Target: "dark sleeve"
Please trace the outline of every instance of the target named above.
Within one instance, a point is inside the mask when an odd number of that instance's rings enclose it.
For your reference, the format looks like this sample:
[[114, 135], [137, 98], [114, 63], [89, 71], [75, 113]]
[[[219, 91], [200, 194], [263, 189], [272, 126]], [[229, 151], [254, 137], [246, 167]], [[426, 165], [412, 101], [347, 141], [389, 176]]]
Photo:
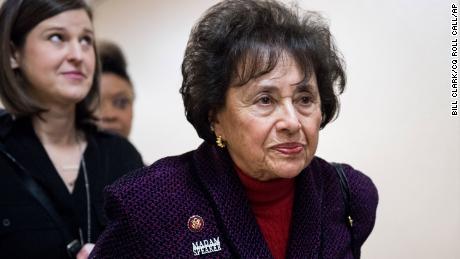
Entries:
[[128, 140], [123, 137], [116, 135], [112, 135], [110, 136], [106, 136], [104, 148], [109, 150], [105, 151], [110, 154], [109, 157], [109, 162], [106, 168], [108, 168], [112, 179], [108, 182], [110, 183], [124, 175], [135, 170], [143, 167], [144, 166], [141, 155], [137, 150]]
[[148, 247], [142, 243], [144, 239], [140, 237], [133, 222], [131, 222], [127, 208], [124, 204], [124, 201], [122, 195], [117, 195], [123, 193], [123, 189], [118, 189], [112, 185], [105, 189], [105, 195], [106, 203], [105, 207], [106, 213], [109, 223], [104, 231], [99, 238], [89, 258], [97, 259], [108, 258], [144, 258], [142, 251], [142, 247]]
[[350, 213], [353, 220], [353, 226], [352, 230], [353, 238], [353, 246], [360, 248], [366, 240], [374, 228], [376, 217], [376, 211], [378, 203], [378, 192], [376, 187], [369, 177], [347, 165], [343, 165], [344, 170], [349, 182], [351, 204], [350, 209]]
[[122, 138], [119, 138], [119, 141], [123, 143], [121, 144], [122, 148], [121, 158], [124, 164], [124, 165], [128, 171], [132, 171], [143, 167], [144, 166], [142, 158], [140, 154], [137, 150], [133, 145], [133, 144], [126, 139]]

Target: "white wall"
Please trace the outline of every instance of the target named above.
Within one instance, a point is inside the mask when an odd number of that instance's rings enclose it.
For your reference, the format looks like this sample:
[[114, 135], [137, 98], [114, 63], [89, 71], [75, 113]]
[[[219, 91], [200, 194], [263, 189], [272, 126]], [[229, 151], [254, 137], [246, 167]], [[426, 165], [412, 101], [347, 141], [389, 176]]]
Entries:
[[[452, 259], [460, 257], [460, 117], [450, 117], [450, 0], [377, 1], [305, 0], [299, 3], [306, 9], [321, 11], [330, 21], [332, 31], [347, 61], [348, 87], [342, 98], [342, 110], [338, 119], [322, 131], [318, 155], [332, 161], [345, 161], [362, 170], [374, 180], [380, 192], [380, 202], [375, 230], [363, 248], [363, 258], [382, 259], [430, 259], [435, 258]], [[163, 156], [179, 154], [194, 148], [201, 142], [183, 115], [183, 106], [178, 90], [181, 84], [180, 66], [189, 32], [193, 24], [207, 7], [216, 2], [211, 0], [170, 0], [166, 1], [144, 0], [107, 0], [96, 3], [96, 28], [99, 37], [114, 40], [122, 46], [127, 55], [137, 94], [134, 126], [131, 139], [149, 163]]]

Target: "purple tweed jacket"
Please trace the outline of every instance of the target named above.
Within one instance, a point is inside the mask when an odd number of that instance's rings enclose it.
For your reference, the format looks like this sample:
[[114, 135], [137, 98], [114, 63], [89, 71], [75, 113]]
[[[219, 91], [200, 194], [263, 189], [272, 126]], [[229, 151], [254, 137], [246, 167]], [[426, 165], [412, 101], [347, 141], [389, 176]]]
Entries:
[[[204, 143], [197, 150], [178, 156], [164, 158], [147, 167], [127, 175], [106, 189], [106, 208], [109, 224], [97, 242], [90, 258], [268, 258], [272, 257], [249, 206], [243, 187], [234, 171], [232, 163], [226, 151]], [[343, 198], [338, 177], [333, 166], [316, 156], [307, 168], [297, 177], [291, 230], [286, 258], [319, 258], [330, 259], [353, 258], [352, 247], [359, 249], [371, 232], [374, 226], [378, 196], [376, 188], [368, 177], [344, 164], [344, 170], [349, 182], [352, 203], [351, 214], [354, 220], [352, 231], [346, 224]], [[200, 216], [202, 225], [197, 228], [190, 227], [189, 220], [194, 215]]]

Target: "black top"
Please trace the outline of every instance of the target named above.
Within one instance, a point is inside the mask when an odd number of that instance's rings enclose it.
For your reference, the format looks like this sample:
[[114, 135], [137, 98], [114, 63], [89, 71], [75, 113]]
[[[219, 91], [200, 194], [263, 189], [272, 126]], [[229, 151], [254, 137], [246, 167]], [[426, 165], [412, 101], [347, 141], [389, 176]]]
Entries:
[[[0, 253], [2, 258], [67, 258], [66, 245], [57, 226], [37, 200], [29, 193], [20, 179], [17, 171], [21, 170], [7, 155], [13, 157], [17, 164], [21, 165], [44, 190], [52, 202], [56, 211], [61, 217], [70, 233], [79, 240], [79, 228], [83, 233], [84, 242], [87, 242], [87, 205], [85, 185], [82, 167], [80, 168], [73, 192], [70, 193], [59, 175], [34, 131], [30, 119], [22, 119], [14, 120], [8, 115], [2, 115], [0, 119], [0, 141], [4, 146], [5, 151], [0, 153]], [[123, 137], [98, 131], [94, 126], [89, 125], [84, 128], [87, 144], [84, 154], [89, 181], [91, 208], [91, 241], [95, 242], [105, 226], [106, 222], [103, 209], [103, 188], [125, 173], [143, 166], [141, 156], [134, 147]]]

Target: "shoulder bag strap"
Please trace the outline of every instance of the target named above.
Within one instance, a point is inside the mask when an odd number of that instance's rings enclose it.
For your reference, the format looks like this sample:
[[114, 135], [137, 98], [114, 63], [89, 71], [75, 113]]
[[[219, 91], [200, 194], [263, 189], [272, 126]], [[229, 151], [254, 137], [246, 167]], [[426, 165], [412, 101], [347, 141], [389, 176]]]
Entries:
[[24, 167], [12, 156], [7, 152], [3, 144], [0, 141], [0, 153], [3, 153], [13, 164], [19, 168], [17, 171], [17, 175], [24, 185], [24, 186], [29, 192], [40, 204], [47, 212], [52, 219], [57, 225], [65, 242], [67, 245], [67, 251], [71, 248], [68, 246], [75, 246], [79, 241], [73, 238], [71, 234], [65, 225], [64, 222], [54, 207], [50, 199], [43, 188], [35, 181]]
[[354, 245], [353, 224], [353, 220], [351, 216], [351, 197], [349, 188], [349, 184], [345, 173], [341, 164], [337, 163], [332, 163], [339, 179], [340, 185], [341, 190], [345, 206], [345, 213], [347, 226], [349, 227], [351, 234], [351, 247], [354, 258], [360, 258], [360, 256], [359, 249], [355, 248]]

